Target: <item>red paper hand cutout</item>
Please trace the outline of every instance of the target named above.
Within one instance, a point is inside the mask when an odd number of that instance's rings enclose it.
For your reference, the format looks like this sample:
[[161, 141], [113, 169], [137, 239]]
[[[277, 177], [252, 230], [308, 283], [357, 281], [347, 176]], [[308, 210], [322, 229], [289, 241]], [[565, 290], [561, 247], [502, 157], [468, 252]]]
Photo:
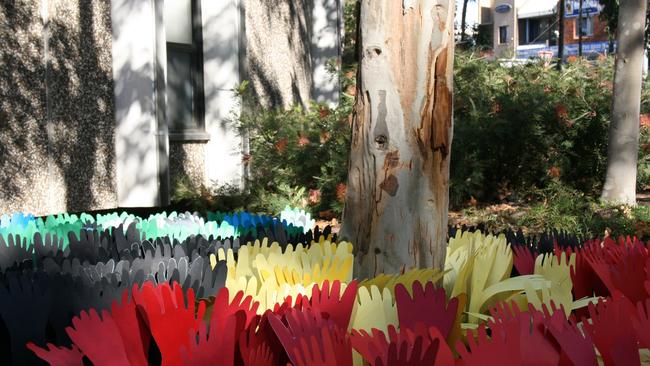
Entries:
[[595, 272], [607, 287], [612, 296], [619, 292], [632, 301], [636, 302], [644, 300], [648, 295], [643, 284], [646, 280], [645, 265], [648, 255], [647, 249], [640, 242], [632, 242], [628, 239], [629, 244], [620, 245], [615, 243], [611, 240], [606, 240], [603, 246], [593, 243], [584, 247], [583, 252], [587, 260]]
[[348, 284], [342, 296], [341, 295], [341, 281], [334, 281], [330, 291], [329, 281], [324, 281], [321, 290], [317, 285], [312, 288], [312, 296], [310, 300], [310, 307], [314, 310], [321, 313], [325, 318], [330, 319], [338, 326], [342, 329], [347, 330], [349, 325], [356, 297], [357, 289], [357, 283], [354, 281]]
[[301, 294], [297, 294], [295, 303], [294, 305], [293, 300], [290, 295], [286, 297], [282, 303], [277, 303], [275, 304], [272, 312], [278, 315], [283, 315], [290, 309], [294, 309], [301, 310], [309, 306], [309, 297]]
[[[148, 366], [147, 358], [151, 336], [142, 317], [137, 313], [135, 302], [129, 299], [129, 290], [124, 290], [121, 303], [113, 302], [111, 309], [111, 314], [119, 330], [127, 357], [131, 366]], [[137, 291], [137, 285], [134, 285], [133, 292]]]
[[[529, 306], [529, 312], [521, 312], [514, 302], [510, 307], [504, 302], [500, 302], [495, 308], [491, 310], [492, 320], [488, 322], [488, 326], [492, 331], [493, 334], [504, 334], [508, 337], [514, 337], [514, 334], [508, 334], [510, 327], [518, 327], [520, 333], [516, 336], [520, 339], [520, 350], [513, 352], [520, 352], [522, 361], [526, 365], [556, 365], [560, 358], [560, 354], [553, 339], [548, 336], [543, 322], [544, 314]], [[563, 322], [565, 321], [563, 313], [556, 312], [554, 319], [548, 319]]]
[[638, 302], [636, 308], [636, 313], [632, 322], [635, 332], [636, 337], [643, 349], [644, 348], [650, 348], [650, 298], [645, 300], [645, 302]]
[[457, 342], [456, 349], [462, 360], [464, 366], [496, 365], [507, 366], [521, 366], [523, 363], [520, 344], [521, 341], [519, 325], [514, 322], [510, 322], [497, 332], [493, 331], [491, 339], [488, 339], [485, 327], [482, 323], [478, 329], [478, 340], [475, 339], [471, 331], [468, 331], [467, 336], [469, 351], [461, 341]]
[[286, 315], [288, 326], [283, 323], [280, 317], [274, 314], [269, 314], [268, 318], [271, 325], [287, 353], [292, 363], [296, 366], [309, 366], [314, 365], [327, 366], [331, 365], [352, 366], [352, 350], [350, 338], [346, 331], [337, 326], [333, 321], [322, 318], [320, 314], [309, 310], [289, 310]]
[[413, 292], [412, 299], [403, 284], [398, 284], [395, 288], [395, 293], [398, 316], [400, 327], [415, 330], [418, 323], [423, 323], [426, 328], [433, 326], [438, 328], [443, 336], [447, 338], [456, 318], [459, 303], [457, 298], [453, 298], [448, 302], [446, 301], [445, 292], [443, 288], [435, 289], [433, 282], [428, 282], [423, 289], [419, 281], [415, 281], [412, 286]]
[[512, 247], [514, 254], [513, 263], [517, 271], [521, 275], [529, 275], [534, 273], [535, 261], [535, 257], [531, 251], [527, 246], [518, 245]]
[[434, 365], [450, 366], [454, 364], [453, 356], [442, 335], [434, 326], [427, 331], [421, 326], [418, 332], [414, 332], [409, 329], [400, 330], [399, 334], [393, 325], [388, 326], [388, 340], [382, 331], [373, 328], [371, 335], [364, 330], [352, 330], [352, 344], [354, 349], [361, 354], [365, 361], [372, 366], [394, 365], [427, 366]]
[[[119, 329], [109, 312], [103, 311], [101, 318], [93, 308], [89, 313], [82, 311], [79, 317], [73, 318], [71, 327], [65, 329], [73, 342], [94, 365], [110, 365], [127, 364], [129, 363]], [[97, 339], [98, 335], [102, 337]]]
[[214, 300], [210, 323], [209, 336], [206, 326], [202, 325], [199, 331], [199, 340], [198, 345], [194, 340], [197, 334], [192, 334], [190, 341], [192, 347], [189, 351], [183, 350], [185, 365], [204, 365], [209, 362], [227, 365], [234, 365], [237, 354], [237, 345], [241, 335], [248, 326], [257, 325], [252, 323], [257, 317], [256, 313], [259, 303], [252, 300], [252, 296], [244, 297], [243, 291], [238, 292], [230, 303], [229, 298], [229, 292], [227, 288], [222, 288]]
[[196, 341], [196, 334], [191, 332], [189, 336], [191, 347], [189, 351], [184, 348], [181, 349], [181, 356], [183, 359], [183, 365], [188, 366], [200, 366], [213, 364], [222, 365], [234, 365], [236, 353], [236, 341], [240, 332], [243, 330], [246, 320], [246, 316], [245, 312], [240, 310], [233, 314], [230, 314], [226, 317], [214, 317], [210, 323], [210, 330], [209, 335], [206, 324], [201, 324], [198, 333], [198, 344]]
[[174, 282], [173, 289], [166, 283], [154, 287], [151, 282], [146, 282], [139, 291], [133, 293], [136, 303], [144, 312], [148, 325], [161, 353], [163, 366], [181, 365], [180, 348], [190, 349], [189, 336], [190, 332], [197, 332], [202, 321], [205, 310], [205, 302], [200, 301], [197, 313], [195, 307], [195, 298], [193, 290], [189, 288], [187, 296], [188, 300], [186, 305], [184, 298], [183, 291], [179, 284]]
[[248, 296], [244, 298], [244, 292], [240, 291], [236, 294], [232, 301], [229, 301], [229, 293], [228, 289], [224, 287], [219, 292], [214, 300], [213, 309], [211, 316], [211, 322], [216, 319], [216, 324], [222, 324], [225, 319], [242, 310], [245, 315], [245, 322], [244, 327], [248, 327], [250, 323], [256, 316], [259, 305], [259, 302], [253, 302], [252, 296]]
[[248, 329], [241, 333], [239, 340], [239, 348], [244, 366], [272, 366], [285, 363], [280, 363], [279, 358], [284, 352], [282, 345], [278, 340], [268, 322], [266, 316], [272, 312], [267, 311], [264, 318], [259, 316], [255, 317], [249, 326]]
[[588, 335], [584, 335], [577, 326], [575, 320], [567, 321], [564, 317], [564, 310], [555, 311], [553, 316], [550, 315], [545, 305], [543, 322], [546, 328], [561, 348], [559, 364], [561, 366], [567, 365], [582, 366], [597, 366], [597, 361], [594, 346]]
[[[595, 245], [599, 246], [598, 243], [587, 242], [582, 249], [575, 251], [576, 257], [575, 266], [571, 266], [570, 273], [573, 286], [572, 290], [575, 299], [581, 299], [586, 297], [601, 296], [608, 296], [609, 292], [606, 287], [592, 268], [587, 259], [584, 251], [591, 246]], [[573, 252], [570, 248], [566, 249], [568, 259]]]
[[591, 319], [591, 323], [584, 319], [582, 323], [585, 331], [591, 338], [602, 355], [605, 365], [636, 365], [640, 364], [640, 359], [637, 347], [637, 342], [630, 317], [630, 304], [626, 305], [625, 299], [620, 298], [614, 298], [607, 301], [599, 300], [597, 306], [592, 303], [589, 306], [589, 312]]
[[30, 342], [25, 346], [35, 353], [41, 359], [49, 363], [50, 366], [83, 366], [83, 354], [74, 344], [71, 349], [63, 347], [58, 347], [50, 343], [47, 344], [47, 349], [41, 348], [37, 346], [34, 343]]

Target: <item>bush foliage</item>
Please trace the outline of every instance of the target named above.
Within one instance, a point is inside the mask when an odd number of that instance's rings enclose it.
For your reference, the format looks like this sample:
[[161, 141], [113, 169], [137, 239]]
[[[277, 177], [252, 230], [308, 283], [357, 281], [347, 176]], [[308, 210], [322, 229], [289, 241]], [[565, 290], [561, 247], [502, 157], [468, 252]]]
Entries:
[[[607, 161], [607, 140], [611, 108], [613, 59], [603, 57], [594, 62], [578, 61], [567, 64], [560, 73], [540, 62], [505, 67], [496, 62], [489, 62], [473, 54], [460, 54], [456, 55], [455, 82], [456, 93], [455, 108], [455, 124], [451, 174], [451, 201], [459, 205], [473, 197], [480, 201], [512, 200], [519, 201], [530, 198], [530, 194], [547, 186], [554, 179], [590, 195], [598, 194], [603, 184]], [[649, 184], [647, 152], [641, 151], [639, 189]], [[645, 87], [642, 103], [644, 111], [648, 109], [649, 94]], [[648, 142], [646, 130], [642, 144]]]
[[[455, 121], [452, 157], [450, 196], [453, 207], [463, 207], [469, 202], [511, 202], [526, 203], [540, 200], [540, 193], [559, 185], [589, 197], [598, 197], [604, 180], [607, 158], [607, 140], [611, 107], [613, 59], [604, 57], [594, 61], [573, 61], [560, 72], [541, 62], [532, 61], [528, 63], [508, 66], [481, 58], [477, 53], [457, 52], [455, 70]], [[350, 63], [341, 73], [343, 91], [340, 106], [332, 109], [315, 103], [308, 110], [298, 107], [289, 110], [250, 108], [236, 121], [250, 140], [250, 155], [246, 159], [251, 171], [247, 194], [241, 195], [227, 207], [217, 205], [219, 209], [241, 208], [278, 214], [287, 205], [306, 209], [317, 215], [333, 216], [340, 214], [345, 193], [350, 139], [350, 125], [355, 91], [354, 66]], [[640, 190], [650, 188], [650, 118], [642, 129], [639, 155], [638, 186]], [[650, 113], [650, 87], [643, 88], [642, 113]], [[242, 87], [241, 92], [246, 103], [246, 90]]]

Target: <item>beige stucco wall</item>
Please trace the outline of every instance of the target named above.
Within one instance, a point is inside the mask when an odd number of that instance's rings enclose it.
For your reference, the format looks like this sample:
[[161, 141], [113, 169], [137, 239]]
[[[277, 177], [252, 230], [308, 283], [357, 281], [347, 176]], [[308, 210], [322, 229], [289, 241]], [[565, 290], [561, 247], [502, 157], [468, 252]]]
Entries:
[[24, 211], [39, 214], [100, 209], [116, 206], [114, 166], [114, 116], [111, 59], [111, 35], [110, 4], [102, 1], [50, 0], [46, 1], [24, 0], [0, 3], [0, 60], [0, 177], [0, 212]]
[[193, 187], [198, 188], [206, 184], [205, 154], [206, 144], [202, 143], [182, 142], [170, 142], [169, 160], [170, 170], [170, 180], [172, 189], [182, 179], [189, 179], [189, 182]]
[[310, 56], [311, 13], [310, 0], [243, 0], [245, 5], [245, 22], [246, 64], [248, 72], [248, 77], [259, 102], [265, 106], [281, 106], [288, 107], [295, 102], [307, 105], [310, 98], [312, 83], [312, 66]]
[[[515, 47], [518, 35], [517, 22], [517, 18], [515, 0], [496, 0], [493, 5], [498, 6], [506, 3], [511, 6], [511, 10], [506, 13], [501, 13], [493, 12], [494, 21], [493, 25], [494, 49], [496, 57], [512, 57], [515, 51]], [[508, 42], [503, 44], [499, 44], [499, 30], [501, 26], [508, 26]]]
[[[162, 177], [158, 169], [161, 164], [157, 111], [161, 111], [154, 87], [157, 54], [154, 6], [164, 0], [14, 0], [0, 2], [0, 112], [0, 213], [23, 211], [39, 215], [113, 208], [120, 206], [151, 206], [158, 204]], [[325, 65], [338, 56], [340, 2], [336, 0], [202, 0], [204, 45], [205, 124], [211, 140], [201, 143], [170, 143], [169, 169], [172, 180], [186, 174], [196, 183], [242, 184], [242, 139], [233, 123], [241, 103], [231, 89], [245, 79], [250, 80], [258, 105], [288, 107], [296, 103], [307, 106], [311, 98], [334, 105], [338, 97], [338, 81], [327, 74]]]

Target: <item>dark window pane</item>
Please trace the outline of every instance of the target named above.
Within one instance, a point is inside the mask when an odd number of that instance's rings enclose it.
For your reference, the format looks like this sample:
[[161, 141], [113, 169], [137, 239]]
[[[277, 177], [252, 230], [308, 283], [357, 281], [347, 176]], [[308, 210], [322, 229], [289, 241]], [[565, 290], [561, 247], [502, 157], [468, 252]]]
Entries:
[[527, 35], [527, 20], [525, 19], [520, 19], [518, 22], [519, 39], [519, 43], [520, 45], [524, 45], [528, 44]]
[[177, 132], [189, 129], [198, 129], [193, 117], [193, 98], [192, 75], [191, 71], [192, 65], [191, 54], [177, 51], [168, 48], [167, 53], [167, 118], [169, 122], [170, 132]]
[[529, 30], [528, 39], [527, 43], [539, 43], [538, 40], [540, 33], [540, 23], [539, 19], [529, 19]]
[[506, 26], [501, 26], [499, 29], [499, 42], [500, 44], [504, 44], [508, 42], [508, 27]]

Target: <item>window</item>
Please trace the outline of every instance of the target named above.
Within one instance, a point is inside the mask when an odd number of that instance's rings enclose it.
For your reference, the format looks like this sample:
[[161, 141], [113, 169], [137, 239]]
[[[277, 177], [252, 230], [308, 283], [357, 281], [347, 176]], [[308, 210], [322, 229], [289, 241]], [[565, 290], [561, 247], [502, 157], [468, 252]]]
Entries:
[[554, 21], [553, 17], [540, 17], [536, 18], [531, 18], [519, 19], [518, 23], [519, 35], [519, 45], [538, 44], [545, 44], [551, 40], [551, 31]]
[[166, 106], [169, 135], [171, 140], [205, 140], [210, 137], [205, 133], [204, 120], [204, 112], [202, 39], [199, 0], [175, 0], [173, 1], [165, 1], [164, 16], [167, 51], [167, 102]]
[[508, 43], [508, 26], [500, 26], [499, 29], [499, 44], [503, 44]]
[[[584, 17], [580, 18], [579, 26], [576, 26], [575, 38], [579, 37], [578, 29], [582, 34], [582, 36], [587, 36], [585, 37], [593, 36], [594, 32], [594, 17], [592, 17], [586, 16], [588, 17]], [[578, 18], [576, 18], [576, 25], [578, 22]]]

